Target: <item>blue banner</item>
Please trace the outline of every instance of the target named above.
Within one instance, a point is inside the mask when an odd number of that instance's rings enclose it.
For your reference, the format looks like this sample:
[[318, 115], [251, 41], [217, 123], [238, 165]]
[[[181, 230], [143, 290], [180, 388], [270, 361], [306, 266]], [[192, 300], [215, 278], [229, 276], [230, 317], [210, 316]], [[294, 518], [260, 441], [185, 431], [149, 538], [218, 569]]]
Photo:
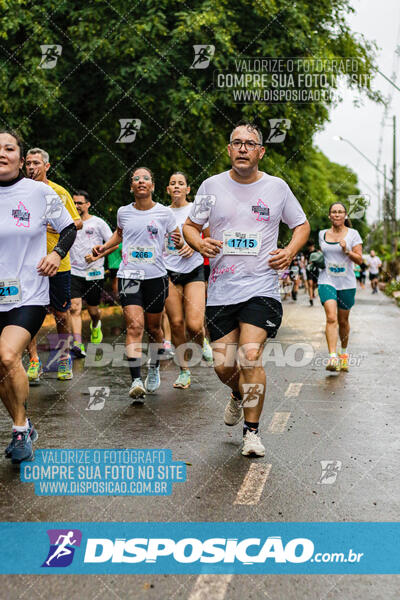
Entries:
[[171, 495], [174, 483], [186, 481], [186, 464], [181, 461], [173, 461], [171, 450], [162, 449], [39, 449], [35, 453], [35, 460], [21, 463], [20, 476], [22, 482], [34, 484], [35, 494], [42, 496], [96, 496]]
[[1, 523], [0, 574], [67, 574], [206, 574], [210, 573], [223, 574], [400, 574], [400, 523], [199, 523], [7, 523]]

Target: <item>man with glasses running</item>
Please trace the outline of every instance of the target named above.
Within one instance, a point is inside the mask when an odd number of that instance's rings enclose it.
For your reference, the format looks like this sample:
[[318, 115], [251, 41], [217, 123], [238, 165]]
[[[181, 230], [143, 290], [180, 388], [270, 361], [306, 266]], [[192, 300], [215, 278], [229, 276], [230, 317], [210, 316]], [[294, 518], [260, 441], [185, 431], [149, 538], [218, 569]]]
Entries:
[[[260, 417], [264, 401], [266, 378], [261, 359], [266, 340], [276, 336], [282, 317], [278, 275], [278, 270], [287, 268], [308, 239], [310, 228], [303, 210], [285, 181], [258, 170], [258, 164], [265, 154], [261, 131], [253, 124], [245, 123], [236, 127], [232, 132], [227, 150], [232, 164], [231, 170], [206, 179], [200, 186], [191, 212], [183, 228], [183, 233], [189, 245], [210, 259], [210, 273], [206, 314], [208, 327], [213, 344], [214, 366], [217, 376], [233, 390], [224, 415], [225, 425], [234, 426], [244, 418], [242, 455], [264, 456], [265, 450], [258, 433]], [[293, 231], [292, 239], [285, 248], [277, 248], [280, 221], [287, 224]], [[203, 225], [208, 222], [211, 237], [201, 239]], [[233, 367], [229, 355], [233, 344], [238, 349]]]
[[[73, 379], [72, 362], [69, 350], [72, 330], [70, 309], [71, 303], [71, 268], [69, 252], [62, 259], [57, 272], [50, 280], [49, 295], [50, 300], [49, 309], [54, 315], [58, 337], [57, 350], [58, 368], [57, 379], [63, 381]], [[63, 204], [71, 216], [77, 230], [82, 229], [82, 223], [71, 196], [65, 188], [51, 181], [47, 177], [50, 165], [48, 152], [40, 148], [32, 148], [28, 151], [25, 162], [27, 175], [31, 180], [43, 182], [52, 188], [61, 199]], [[30, 384], [39, 384], [42, 371], [42, 365], [38, 352], [35, 336], [29, 345], [28, 350], [30, 361], [27, 373]], [[47, 252], [51, 253], [58, 243], [59, 236], [52, 226], [48, 224], [47, 231]]]

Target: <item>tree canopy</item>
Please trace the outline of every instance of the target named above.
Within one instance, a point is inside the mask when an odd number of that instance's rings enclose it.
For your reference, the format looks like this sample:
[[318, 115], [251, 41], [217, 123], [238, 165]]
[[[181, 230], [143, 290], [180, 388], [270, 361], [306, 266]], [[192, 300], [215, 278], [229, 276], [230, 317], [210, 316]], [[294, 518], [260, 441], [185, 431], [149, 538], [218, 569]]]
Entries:
[[[44, 0], [39, 3], [26, 0], [0, 0], [2, 15], [0, 25], [0, 104], [2, 125], [18, 128], [29, 146], [41, 146], [49, 152], [52, 166], [51, 177], [71, 191], [80, 187], [89, 191], [96, 212], [115, 224], [115, 208], [129, 202], [128, 175], [134, 166], [146, 164], [155, 172], [157, 200], [166, 202], [165, 187], [173, 169], [188, 171], [194, 191], [205, 178], [229, 167], [226, 146], [232, 128], [241, 119], [256, 121], [267, 135], [271, 118], [289, 119], [292, 124], [283, 143], [269, 144], [262, 165], [263, 170], [285, 179], [301, 202], [314, 230], [324, 225], [328, 205], [335, 199], [358, 193], [356, 176], [348, 169], [331, 163], [313, 145], [313, 136], [327, 122], [332, 101], [274, 104], [259, 102], [237, 103], [233, 96], [215, 85], [216, 72], [232, 72], [236, 61], [245, 57], [300, 57], [328, 59], [339, 57], [358, 59], [357, 75], [373, 73], [374, 44], [352, 34], [346, 22], [346, 14], [352, 9], [348, 0], [319, 0], [318, 4], [303, 0], [191, 0], [190, 7], [185, 0], [143, 0], [139, 3], [127, 3], [120, 0], [99, 1], [87, 4], [71, 0]], [[141, 124], [132, 143], [117, 143], [120, 133], [120, 118]], [[193, 68], [195, 44], [215, 49], [207, 68]], [[61, 46], [54, 68], [43, 68], [43, 45]], [[376, 99], [367, 84], [344, 73], [348, 85]]]

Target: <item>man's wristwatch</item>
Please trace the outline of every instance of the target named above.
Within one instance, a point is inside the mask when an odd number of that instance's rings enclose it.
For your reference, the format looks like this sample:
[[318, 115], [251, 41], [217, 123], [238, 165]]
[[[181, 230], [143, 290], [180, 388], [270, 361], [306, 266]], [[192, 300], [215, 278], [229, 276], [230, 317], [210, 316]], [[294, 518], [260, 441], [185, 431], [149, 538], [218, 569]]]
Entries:
[[65, 258], [65, 257], [67, 254], [64, 249], [57, 245], [57, 246], [54, 247], [53, 250], [54, 251], [61, 257], [61, 259]]

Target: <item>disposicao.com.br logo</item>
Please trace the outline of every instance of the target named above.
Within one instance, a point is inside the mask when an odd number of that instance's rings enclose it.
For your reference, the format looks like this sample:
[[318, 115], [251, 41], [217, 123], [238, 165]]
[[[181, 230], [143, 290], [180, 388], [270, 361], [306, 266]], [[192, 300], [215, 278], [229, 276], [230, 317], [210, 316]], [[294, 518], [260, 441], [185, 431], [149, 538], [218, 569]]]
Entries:
[[[51, 546], [42, 553], [46, 558], [39, 568], [42, 573], [44, 568], [63, 568], [70, 573], [228, 573], [283, 573], [364, 572], [366, 567], [366, 555], [355, 551], [345, 541], [341, 533], [334, 541], [319, 533], [310, 537], [301, 533], [286, 534], [259, 532], [235, 533], [238, 524], [210, 524], [206, 523], [192, 524], [180, 523], [175, 525], [158, 523], [124, 523], [80, 524], [76, 523], [61, 529], [46, 529]], [[176, 536], [176, 526], [180, 526], [183, 530]], [[352, 547], [359, 545], [358, 540], [352, 540]], [[81, 525], [80, 529], [74, 528]]]
[[308, 538], [294, 538], [284, 544], [280, 536], [270, 536], [265, 539], [259, 538], [248, 538], [240, 540], [231, 538], [210, 538], [203, 540], [196, 538], [184, 538], [177, 541], [169, 538], [118, 538], [114, 539], [96, 538], [88, 538], [84, 559], [84, 563], [106, 563], [110, 561], [114, 563], [155, 563], [160, 559], [169, 558], [180, 564], [199, 563], [213, 564], [222, 563], [241, 563], [245, 565], [252, 565], [258, 563], [264, 563], [270, 559], [276, 563], [291, 563], [295, 564], [309, 562], [359, 562], [363, 554], [354, 552], [351, 548], [346, 554], [342, 552], [330, 553], [314, 553], [314, 543]]

